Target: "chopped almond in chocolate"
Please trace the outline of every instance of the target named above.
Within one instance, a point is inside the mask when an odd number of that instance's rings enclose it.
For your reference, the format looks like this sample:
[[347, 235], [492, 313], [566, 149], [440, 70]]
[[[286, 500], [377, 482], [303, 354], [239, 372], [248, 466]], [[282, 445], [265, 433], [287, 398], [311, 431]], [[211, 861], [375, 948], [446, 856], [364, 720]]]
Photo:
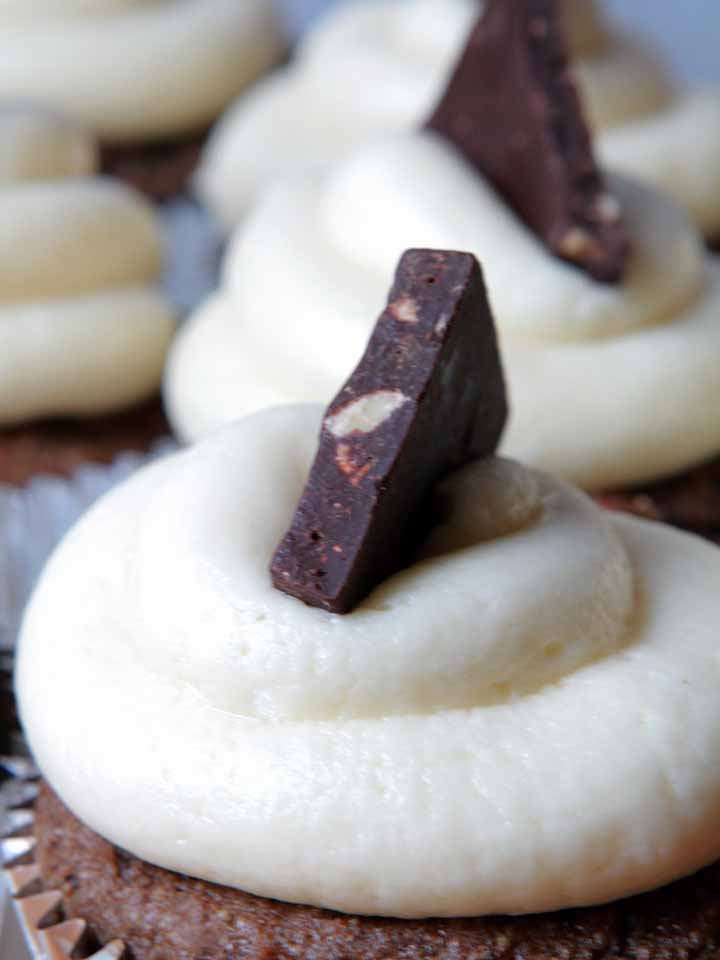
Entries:
[[336, 613], [348, 613], [380, 583], [407, 564], [428, 530], [428, 498], [435, 484], [451, 471], [472, 460], [494, 453], [507, 419], [506, 393], [494, 325], [479, 264], [472, 254], [411, 249], [401, 259], [387, 305], [376, 326], [362, 360], [327, 411], [321, 429], [319, 449], [291, 527], [277, 549], [270, 569], [275, 587], [308, 603]]
[[617, 200], [609, 193], [596, 164], [576, 85], [571, 73], [561, 19], [555, 0], [487, 0], [485, 11], [476, 24], [445, 93], [427, 126], [451, 140], [557, 256], [581, 267], [600, 282], [620, 282], [624, 273], [631, 247]]

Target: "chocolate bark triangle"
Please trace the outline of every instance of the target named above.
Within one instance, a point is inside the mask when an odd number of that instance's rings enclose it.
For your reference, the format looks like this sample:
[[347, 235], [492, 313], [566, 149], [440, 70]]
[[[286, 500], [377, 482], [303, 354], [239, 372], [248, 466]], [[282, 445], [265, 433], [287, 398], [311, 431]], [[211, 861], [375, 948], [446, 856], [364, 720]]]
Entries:
[[431, 526], [430, 500], [433, 487], [451, 471], [495, 451], [507, 420], [507, 400], [495, 329], [479, 264], [472, 254], [413, 249], [402, 256], [385, 310], [380, 317], [361, 361], [324, 415], [317, 455], [290, 528], [279, 545], [271, 565], [272, 582], [279, 589], [309, 604], [336, 613], [348, 613], [384, 579], [406, 566]]
[[594, 158], [590, 135], [583, 116], [579, 95], [570, 68], [563, 29], [556, 0], [486, 0], [484, 13], [477, 22], [442, 99], [426, 126], [449, 139], [498, 191], [524, 222], [539, 235], [556, 255], [580, 267], [598, 281], [615, 283], [622, 279], [631, 247], [618, 202], [608, 191]]

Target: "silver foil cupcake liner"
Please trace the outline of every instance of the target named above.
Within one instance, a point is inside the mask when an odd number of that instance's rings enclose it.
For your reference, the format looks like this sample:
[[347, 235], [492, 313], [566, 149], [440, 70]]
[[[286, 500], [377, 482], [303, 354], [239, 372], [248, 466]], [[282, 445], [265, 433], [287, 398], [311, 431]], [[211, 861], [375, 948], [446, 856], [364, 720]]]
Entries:
[[26, 604], [48, 557], [65, 534], [94, 502], [145, 464], [177, 449], [176, 444], [169, 439], [159, 441], [149, 455], [132, 453], [122, 454], [109, 467], [90, 464], [82, 466], [68, 479], [40, 476], [21, 489], [0, 486], [0, 664], [13, 651]]
[[82, 919], [69, 916], [63, 908], [63, 897], [60, 891], [45, 888], [34, 856], [36, 841], [33, 835], [34, 816], [32, 807], [37, 796], [36, 781], [39, 775], [31, 760], [14, 757], [0, 759], [0, 766], [11, 777], [0, 786], [0, 854], [2, 858], [4, 882], [0, 897], [0, 956], [5, 960], [77, 960], [87, 958], [98, 960], [123, 960], [127, 950], [121, 940], [114, 940], [97, 950], [92, 947], [87, 923]]

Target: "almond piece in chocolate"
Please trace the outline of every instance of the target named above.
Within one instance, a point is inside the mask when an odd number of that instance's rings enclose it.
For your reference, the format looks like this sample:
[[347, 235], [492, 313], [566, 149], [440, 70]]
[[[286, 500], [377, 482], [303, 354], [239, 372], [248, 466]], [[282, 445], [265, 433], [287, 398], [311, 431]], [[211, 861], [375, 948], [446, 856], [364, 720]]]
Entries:
[[408, 564], [430, 526], [429, 500], [434, 485], [452, 470], [495, 451], [507, 418], [506, 394], [495, 330], [480, 267], [472, 254], [411, 249], [401, 259], [387, 305], [376, 326], [362, 360], [326, 412], [320, 435], [319, 448], [291, 527], [277, 549], [271, 565], [272, 582], [279, 589], [307, 603], [335, 613], [348, 613], [381, 582]]
[[599, 282], [619, 282], [623, 277], [631, 247], [618, 202], [609, 192], [594, 159], [591, 140], [569, 64], [564, 33], [555, 0], [486, 0], [485, 10], [475, 26], [444, 95], [426, 126], [451, 140], [556, 255], [579, 266]]

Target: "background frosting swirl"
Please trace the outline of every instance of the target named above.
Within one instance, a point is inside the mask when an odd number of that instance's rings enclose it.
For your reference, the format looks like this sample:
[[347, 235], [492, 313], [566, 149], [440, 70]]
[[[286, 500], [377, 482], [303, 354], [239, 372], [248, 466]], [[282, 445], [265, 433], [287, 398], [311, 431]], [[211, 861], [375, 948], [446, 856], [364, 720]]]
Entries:
[[[292, 64], [263, 81], [228, 112], [212, 136], [197, 181], [199, 193], [226, 226], [237, 222], [258, 189], [293, 170], [336, 161], [369, 139], [420, 126], [430, 114], [481, 6], [478, 0], [354, 0], [332, 11], [306, 35]], [[588, 116], [598, 135], [598, 150], [605, 164], [649, 182], [675, 196], [704, 231], [720, 231], [720, 92], [682, 93], [676, 89], [660, 59], [640, 42], [605, 29], [593, 0], [566, 0], [564, 5], [569, 38]], [[368, 90], [383, 90], [380, 96], [368, 96]]]
[[281, 57], [283, 41], [270, 3], [261, 0], [46, 0], [0, 0], [0, 97], [22, 97], [48, 103], [81, 120], [105, 140], [122, 142], [170, 137], [203, 130], [241, 90]]

